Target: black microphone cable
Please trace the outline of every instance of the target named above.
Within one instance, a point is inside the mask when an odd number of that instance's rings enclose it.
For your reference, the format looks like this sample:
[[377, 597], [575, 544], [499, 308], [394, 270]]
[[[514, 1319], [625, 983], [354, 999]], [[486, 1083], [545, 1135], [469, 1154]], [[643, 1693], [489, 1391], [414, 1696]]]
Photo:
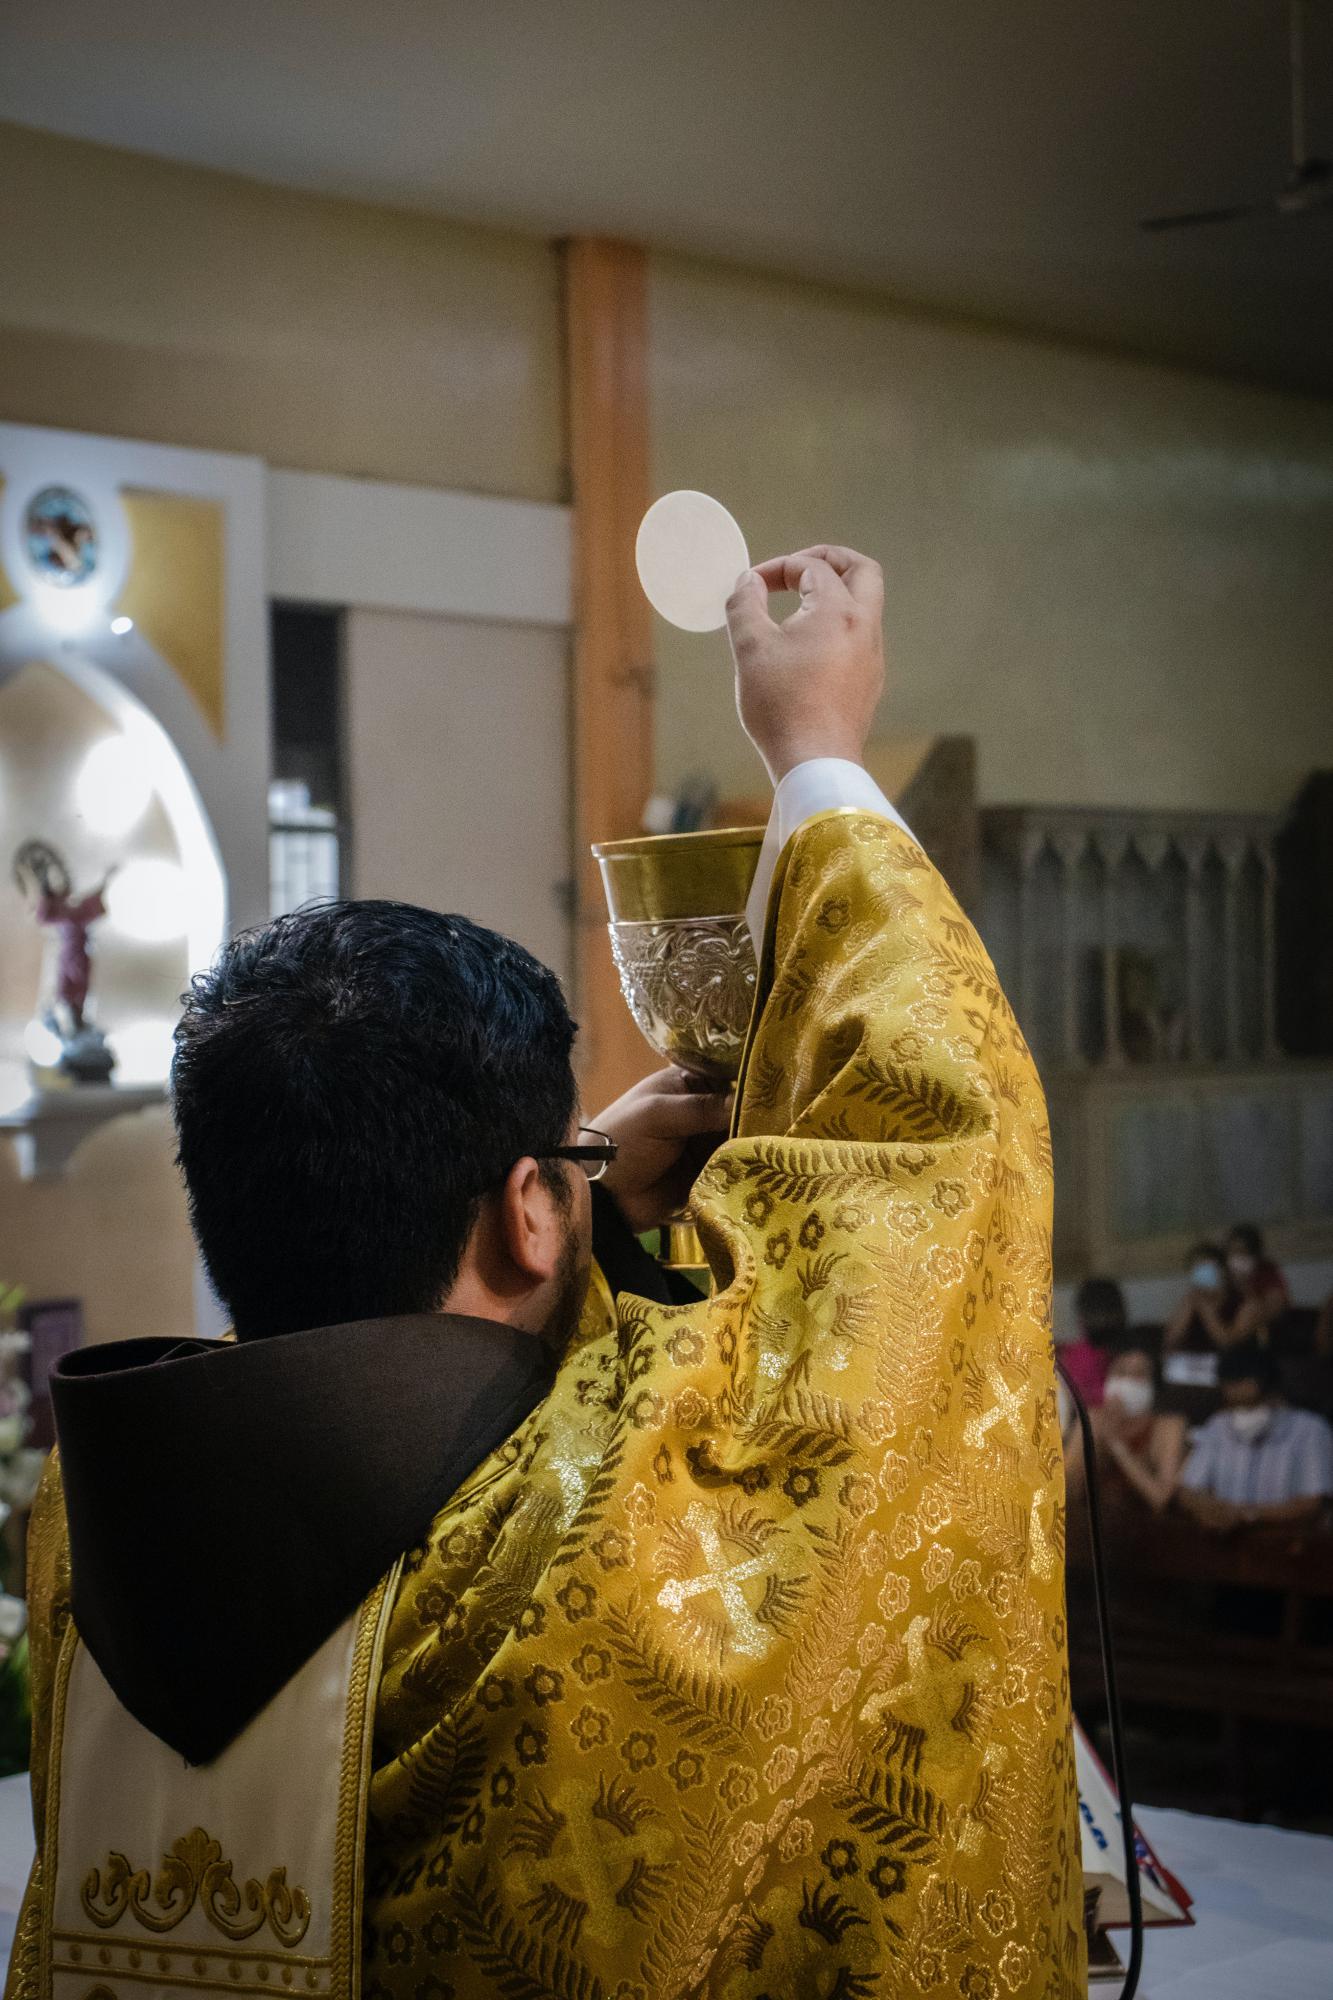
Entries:
[[1056, 1367], [1077, 1414], [1082, 1440], [1086, 1480], [1087, 1513], [1092, 1557], [1094, 1593], [1107, 1710], [1113, 1779], [1119, 1803], [1130, 1916], [1131, 1944], [1119, 2000], [1132, 2000], [1138, 1989], [1143, 1953], [1143, 1919], [1141, 1890], [1133, 1820], [1133, 1807], [1128, 1784], [1121, 1714], [1113, 1651], [1095, 1443], [1089, 1414], [1083, 1397], [1057, 1358]]

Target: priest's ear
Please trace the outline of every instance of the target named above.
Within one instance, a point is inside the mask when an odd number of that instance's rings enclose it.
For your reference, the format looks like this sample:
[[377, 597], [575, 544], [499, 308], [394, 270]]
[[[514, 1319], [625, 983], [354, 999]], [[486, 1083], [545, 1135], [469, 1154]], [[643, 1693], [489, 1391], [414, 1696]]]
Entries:
[[555, 1163], [541, 1163], [527, 1156], [514, 1164], [496, 1195], [497, 1246], [518, 1275], [532, 1285], [544, 1284], [558, 1274], [566, 1253], [573, 1193], [564, 1169]]

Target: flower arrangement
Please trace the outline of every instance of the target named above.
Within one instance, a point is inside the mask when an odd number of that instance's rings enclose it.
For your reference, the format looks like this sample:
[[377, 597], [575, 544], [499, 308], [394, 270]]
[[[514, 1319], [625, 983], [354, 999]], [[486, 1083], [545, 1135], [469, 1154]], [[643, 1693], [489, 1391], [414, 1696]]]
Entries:
[[0, 1284], [0, 1511], [0, 1522], [7, 1520], [13, 1511], [26, 1511], [33, 1499], [45, 1459], [45, 1453], [26, 1444], [33, 1423], [30, 1415], [31, 1391], [19, 1368], [20, 1358], [31, 1350], [30, 1335], [14, 1326], [14, 1319], [26, 1296], [20, 1287]]
[[[30, 1413], [31, 1391], [19, 1368], [21, 1357], [30, 1350], [30, 1336], [13, 1324], [25, 1295], [20, 1287], [0, 1283], [0, 1528], [31, 1505], [46, 1454], [26, 1444], [32, 1425]], [[0, 1591], [0, 1776], [25, 1769], [28, 1763], [29, 1701], [26, 1625], [26, 1605], [21, 1597]]]

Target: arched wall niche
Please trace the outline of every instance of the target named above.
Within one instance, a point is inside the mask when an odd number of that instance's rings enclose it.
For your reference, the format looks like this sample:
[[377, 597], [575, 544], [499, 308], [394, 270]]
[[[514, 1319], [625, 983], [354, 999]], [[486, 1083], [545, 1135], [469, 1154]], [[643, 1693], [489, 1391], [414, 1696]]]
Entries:
[[[55, 941], [37, 925], [9, 869], [19, 841], [36, 836], [53, 842], [68, 866], [77, 892], [97, 886], [112, 865], [139, 871], [141, 881], [168, 870], [186, 891], [179, 919], [157, 937], [136, 936], [114, 921], [99, 923], [94, 932], [94, 1017], [117, 1053], [119, 1083], [140, 1085], [164, 1080], [170, 1053], [170, 1030], [190, 967], [211, 957], [220, 939], [225, 900], [222, 871], [212, 832], [175, 748], [137, 703], [93, 668], [34, 661], [0, 677], [0, 1105], [7, 1110], [29, 1094], [23, 1036], [40, 997], [44, 1003]], [[83, 810], [90, 775], [106, 745], [126, 744], [142, 781], [131, 801], [132, 815], [108, 828]]]
[[[257, 460], [0, 424], [0, 734], [8, 698], [45, 740], [53, 774], [44, 812], [39, 788], [27, 787], [20, 821], [0, 802], [6, 845], [0, 901], [0, 940], [18, 961], [0, 981], [0, 1065], [9, 1059], [36, 997], [42, 945], [7, 873], [16, 839], [40, 834], [62, 844], [58, 792], [99, 732], [126, 739], [150, 777], [154, 799], [129, 843], [132, 852], [173, 861], [185, 877], [182, 934], [169, 946], [138, 944], [139, 1000], [161, 1030], [190, 974], [210, 961], [223, 937], [268, 914], [267, 791], [269, 748], [264, 470]], [[21, 1180], [11, 1147], [0, 1147], [0, 1273], [36, 1297], [81, 1296], [90, 1339], [216, 1327], [216, 1316], [200, 1287], [167, 1109], [159, 1105], [100, 1127], [75, 1151], [59, 1179]], [[96, 518], [106, 560], [97, 591], [82, 601], [48, 586], [25, 551], [24, 526], [30, 498], [50, 485], [83, 494]], [[102, 963], [103, 1023], [113, 1040], [136, 1012], [130, 958], [109, 919], [95, 935]], [[83, 839], [66, 811], [62, 826], [77, 887], [84, 888], [115, 855], [116, 841]], [[70, 732], [63, 754], [50, 749], [63, 714]]]
[[[0, 424], [0, 679], [36, 660], [47, 660], [88, 692], [152, 759], [185, 852], [200, 860], [201, 894], [208, 895], [201, 843], [210, 845], [222, 879], [223, 907], [201, 909], [196, 930], [201, 943], [264, 918], [267, 911], [266, 791], [269, 760], [264, 472], [259, 460]], [[104, 538], [104, 566], [92, 594], [44, 588], [24, 555], [23, 522], [31, 496], [50, 486], [64, 486], [88, 498]], [[193, 513], [216, 524], [215, 600], [203, 601], [204, 581], [180, 523]], [[199, 603], [198, 627], [213, 636], [217, 659], [209, 668], [192, 656], [191, 601]], [[128, 612], [135, 620], [129, 633], [112, 631]]]

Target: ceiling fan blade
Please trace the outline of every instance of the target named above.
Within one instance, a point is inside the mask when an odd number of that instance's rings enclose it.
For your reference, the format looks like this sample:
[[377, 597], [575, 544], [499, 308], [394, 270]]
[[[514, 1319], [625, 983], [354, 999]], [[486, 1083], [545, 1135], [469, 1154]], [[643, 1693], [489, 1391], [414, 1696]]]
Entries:
[[1273, 206], [1271, 202], [1244, 204], [1206, 210], [1171, 214], [1142, 219], [1139, 225], [1144, 231], [1157, 232], [1171, 229], [1227, 222], [1268, 211]]

